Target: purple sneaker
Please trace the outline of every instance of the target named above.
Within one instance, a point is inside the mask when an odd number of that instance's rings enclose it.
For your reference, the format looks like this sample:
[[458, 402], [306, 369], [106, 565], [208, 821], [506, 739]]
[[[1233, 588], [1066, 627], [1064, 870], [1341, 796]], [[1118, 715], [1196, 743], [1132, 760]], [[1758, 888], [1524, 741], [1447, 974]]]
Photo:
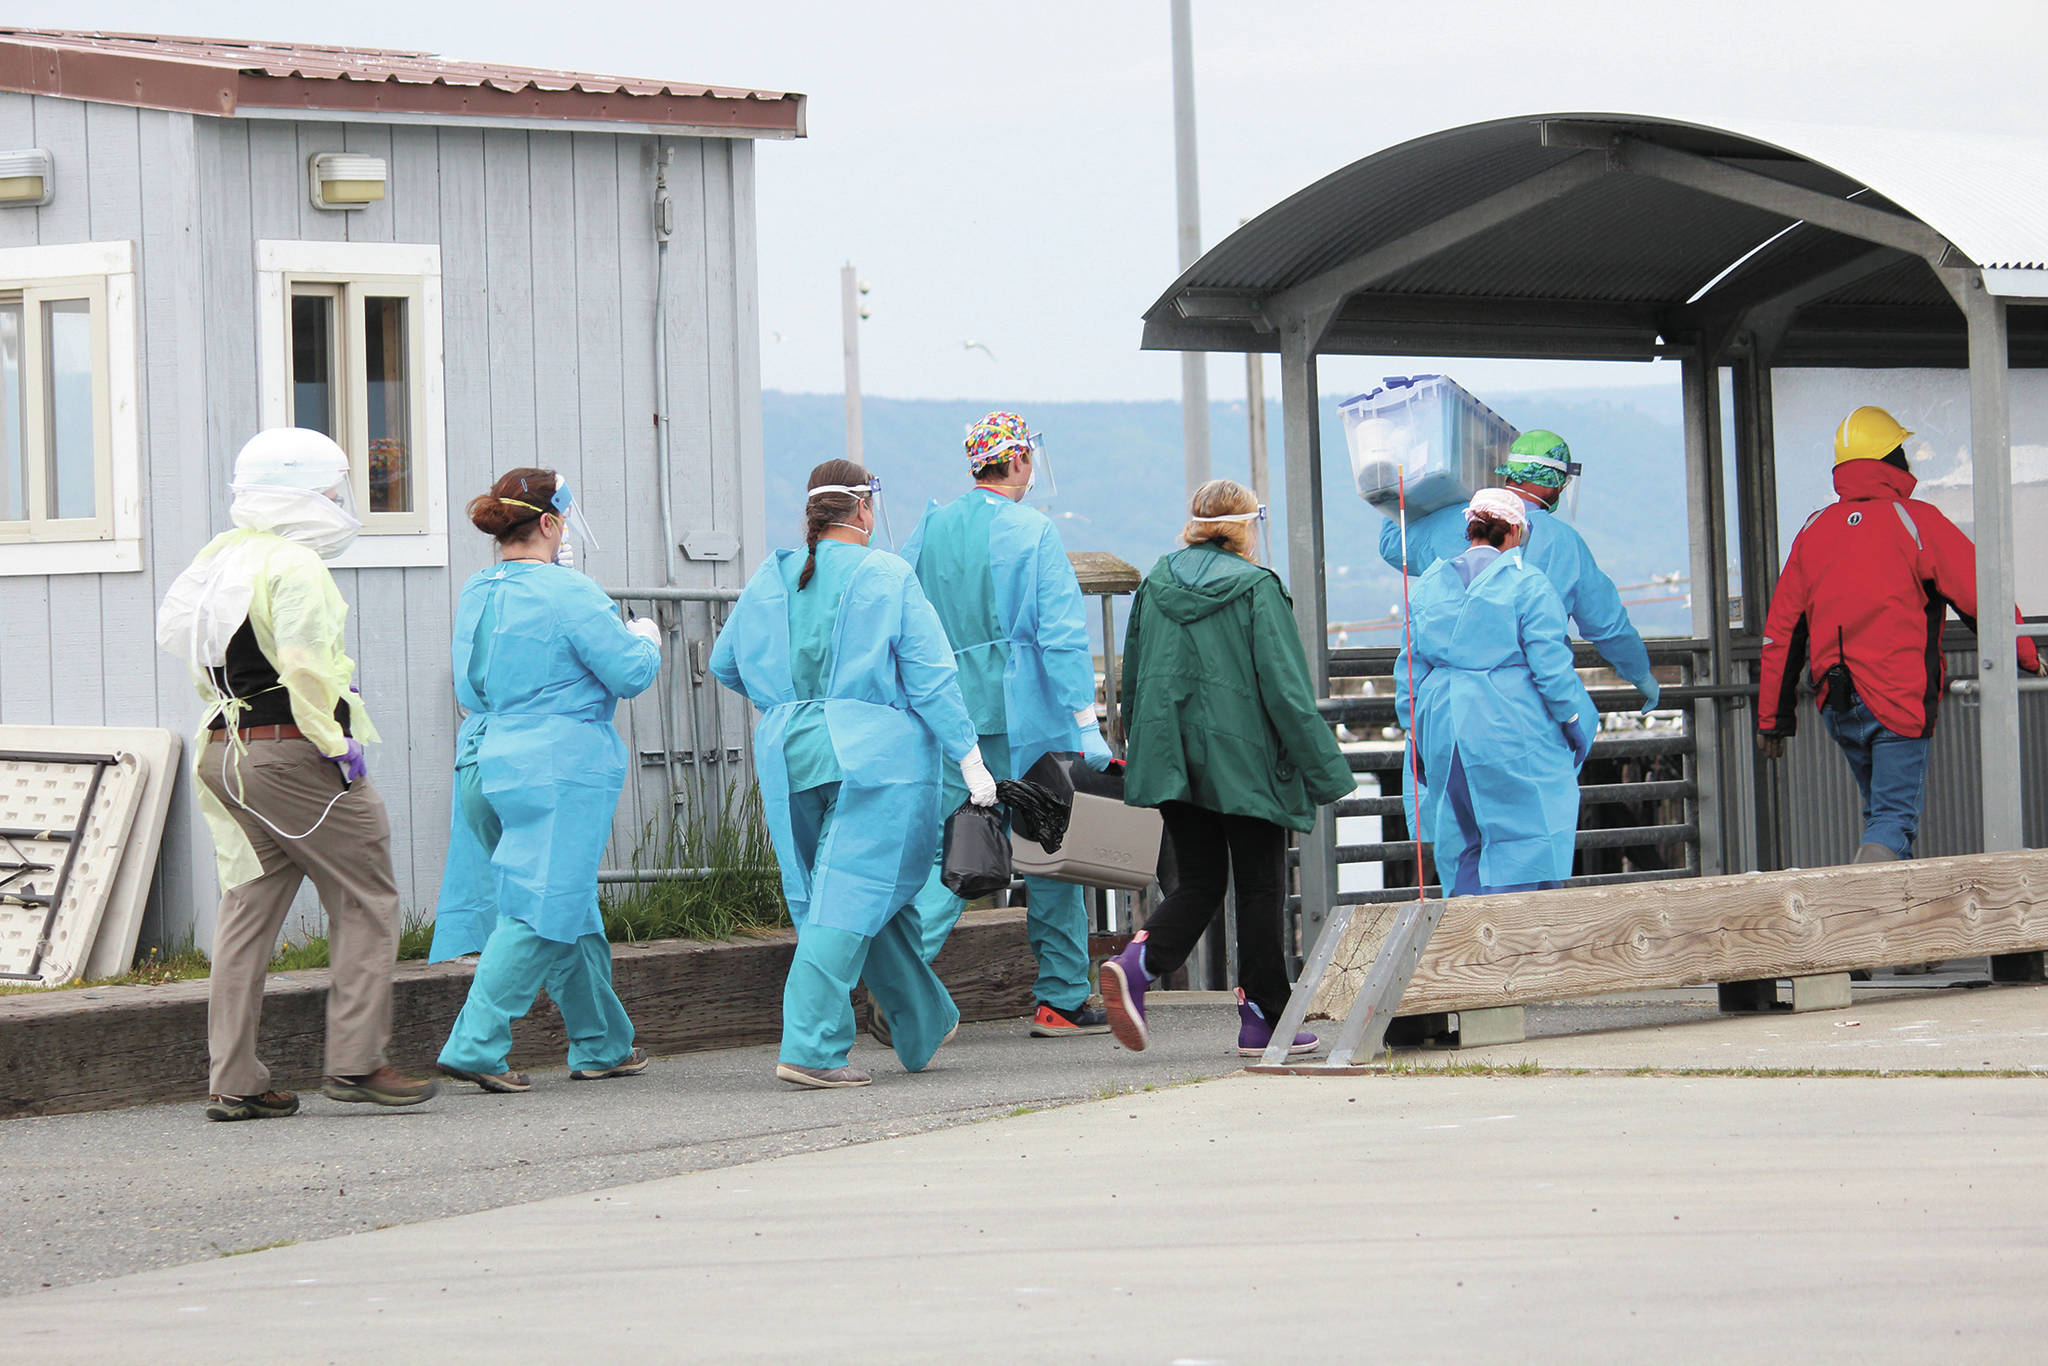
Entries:
[[1147, 935], [1141, 930], [1118, 956], [1103, 962], [1099, 979], [1101, 992], [1111, 1031], [1120, 1044], [1133, 1051], [1142, 1051], [1147, 1047], [1148, 1033], [1144, 1010], [1145, 993], [1151, 979], [1144, 969], [1144, 945]]
[[[1265, 1052], [1272, 1039], [1273, 1025], [1265, 1019], [1257, 1007], [1247, 1000], [1242, 988], [1237, 988], [1241, 1024], [1238, 1039], [1239, 1056], [1260, 1056]], [[1296, 1034], [1288, 1052], [1289, 1057], [1315, 1051], [1319, 1042], [1315, 1033], [1301, 1032]]]

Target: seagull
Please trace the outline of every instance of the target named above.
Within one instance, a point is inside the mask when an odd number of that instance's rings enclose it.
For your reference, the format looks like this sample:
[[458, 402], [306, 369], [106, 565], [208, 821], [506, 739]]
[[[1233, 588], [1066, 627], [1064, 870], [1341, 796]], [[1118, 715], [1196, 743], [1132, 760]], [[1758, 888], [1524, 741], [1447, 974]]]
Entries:
[[964, 350], [979, 350], [987, 354], [991, 362], [996, 360], [993, 351], [985, 344], [976, 340], [963, 340], [962, 345]]

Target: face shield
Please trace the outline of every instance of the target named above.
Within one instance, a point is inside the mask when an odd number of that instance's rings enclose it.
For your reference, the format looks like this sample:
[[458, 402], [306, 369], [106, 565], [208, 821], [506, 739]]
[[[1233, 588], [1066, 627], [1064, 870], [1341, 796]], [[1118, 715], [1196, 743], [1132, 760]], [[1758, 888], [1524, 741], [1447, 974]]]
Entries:
[[[879, 475], [870, 474], [866, 482], [860, 485], [819, 485], [808, 490], [807, 499], [822, 494], [844, 494], [867, 504], [873, 510], [875, 527], [882, 531], [883, 548], [893, 550], [893, 535], [882, 494], [882, 481]], [[856, 523], [835, 521], [832, 525], [860, 531], [868, 538], [868, 543], [873, 545], [874, 530], [860, 528]]]
[[998, 413], [968, 426], [968, 434], [971, 466], [977, 472], [991, 464], [1013, 461], [1022, 456], [1030, 459], [1032, 471], [1024, 488], [1024, 496], [1028, 496], [1042, 484], [1046, 491], [1037, 501], [1049, 502], [1058, 496], [1057, 483], [1045, 454], [1043, 434], [1026, 429], [1022, 417]]
[[1271, 564], [1268, 506], [1262, 503], [1252, 512], [1211, 516], [1191, 516], [1190, 520], [1199, 524], [1237, 523], [1257, 523], [1258, 540], [1260, 549], [1261, 563]]
[[1550, 444], [1547, 450], [1515, 449], [1494, 472], [1498, 478], [1544, 492], [1539, 497], [1550, 512], [1570, 522], [1575, 519], [1578, 494], [1578, 479], [1583, 467], [1572, 458], [1568, 445], [1550, 433], [1539, 431], [1525, 435]]
[[578, 502], [566, 482], [558, 474], [556, 490], [550, 502], [551, 509], [560, 517], [564, 525], [565, 537], [580, 550], [592, 550], [600, 548]]
[[335, 558], [350, 546], [361, 529], [347, 458], [339, 446], [323, 433], [297, 428], [275, 428], [257, 434], [238, 453], [231, 490], [234, 496], [230, 511], [236, 526], [269, 533], [310, 547], [323, 558]]

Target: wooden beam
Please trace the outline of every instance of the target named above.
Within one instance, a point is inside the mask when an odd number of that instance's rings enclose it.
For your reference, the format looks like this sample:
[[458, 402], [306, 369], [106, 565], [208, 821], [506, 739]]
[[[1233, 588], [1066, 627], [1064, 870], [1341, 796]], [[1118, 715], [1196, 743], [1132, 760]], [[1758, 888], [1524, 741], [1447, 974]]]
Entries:
[[[0, 1119], [203, 1098], [207, 1085], [207, 980], [198, 979], [159, 986], [111, 986], [0, 997]], [[773, 1043], [780, 1036], [782, 990], [794, 949], [794, 931], [785, 930], [728, 941], [667, 941], [613, 946], [613, 982], [636, 1027], [636, 1040], [656, 1055]], [[967, 1021], [1018, 1018], [1030, 1012], [1034, 969], [1021, 909], [966, 912], [934, 966]], [[427, 1076], [469, 991], [474, 962], [408, 962], [395, 965], [391, 1062], [402, 1069]], [[321, 1075], [329, 969], [271, 974], [265, 983], [261, 1046], [281, 1086], [310, 1087]], [[514, 1028], [513, 1067], [560, 1067], [568, 1045], [559, 1012], [544, 998]]]
[[1069, 552], [1068, 556], [1084, 594], [1125, 593], [1134, 592], [1144, 578], [1142, 572], [1116, 555], [1106, 552]]
[[[2048, 851], [2026, 851], [1609, 887], [1452, 899], [1397, 1008], [1400, 1015], [1488, 1008], [1633, 990], [1815, 975], [1863, 968], [2048, 949]], [[1369, 973], [1399, 907], [1360, 907], [1352, 915], [1310, 1013], [1342, 1019]]]

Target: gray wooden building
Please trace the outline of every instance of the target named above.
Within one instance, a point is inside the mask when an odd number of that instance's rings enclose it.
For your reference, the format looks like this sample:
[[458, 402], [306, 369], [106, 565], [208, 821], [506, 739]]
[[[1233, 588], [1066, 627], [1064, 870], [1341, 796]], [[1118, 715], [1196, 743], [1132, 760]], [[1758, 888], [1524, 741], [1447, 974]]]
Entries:
[[[453, 63], [419, 53], [0, 29], [0, 724], [161, 725], [189, 736], [200, 710], [183, 667], [154, 647], [153, 612], [170, 580], [227, 520], [229, 475], [238, 446], [259, 428], [293, 423], [327, 429], [351, 452], [366, 532], [336, 566], [363, 690], [385, 739], [370, 761], [392, 812], [398, 879], [408, 908], [431, 911], [445, 853], [456, 724], [447, 645], [455, 596], [491, 551], [461, 510], [502, 468], [541, 464], [566, 474], [602, 543], [581, 565], [608, 588], [733, 590], [764, 552], [752, 140], [804, 135], [802, 95]], [[210, 843], [183, 776], [166, 833], [144, 943], [210, 942], [216, 890]], [[665, 737], [622, 809], [615, 862], [665, 813], [679, 745], [653, 695], [620, 715], [636, 752]], [[743, 748], [744, 714], [712, 703], [702, 758]], [[673, 603], [678, 644], [709, 636], [708, 604]]]

